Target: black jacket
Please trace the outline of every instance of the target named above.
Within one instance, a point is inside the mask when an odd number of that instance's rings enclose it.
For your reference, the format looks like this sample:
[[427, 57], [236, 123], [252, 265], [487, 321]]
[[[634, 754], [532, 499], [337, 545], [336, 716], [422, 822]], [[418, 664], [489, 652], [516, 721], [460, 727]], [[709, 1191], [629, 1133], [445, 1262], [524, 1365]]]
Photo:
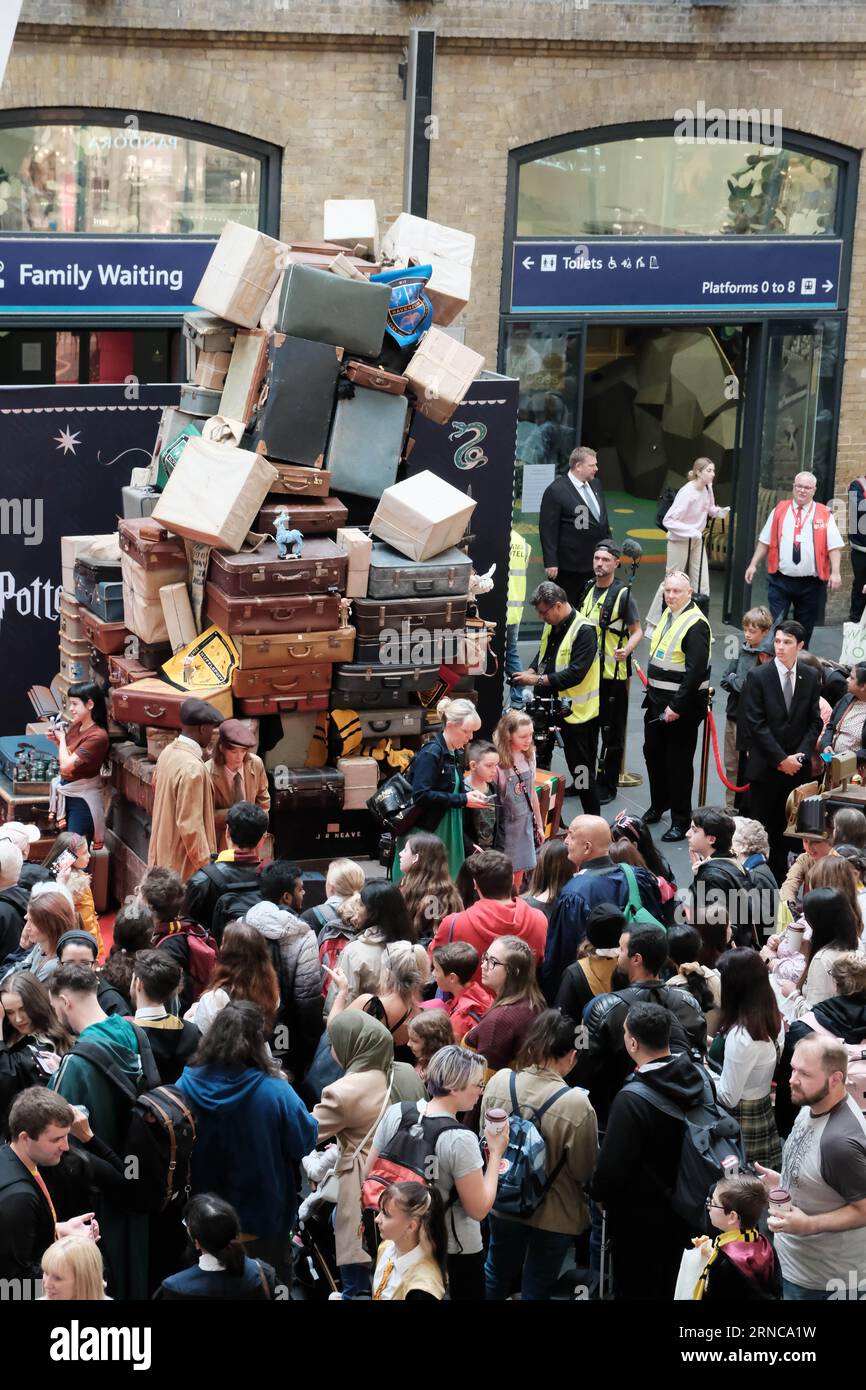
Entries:
[[[465, 809], [467, 797], [463, 781], [462, 760], [459, 754], [449, 749], [443, 734], [439, 734], [416, 753], [406, 775], [411, 784], [416, 798], [423, 806], [423, 811], [415, 829], [435, 832], [447, 811], [453, 807]], [[455, 791], [455, 772], [460, 790]]]
[[36, 884], [49, 881], [53, 877], [49, 870], [45, 869], [41, 864], [25, 861], [19, 876], [19, 886], [25, 888], [29, 893]]
[[162, 1084], [174, 1084], [196, 1051], [201, 1039], [201, 1034], [196, 1024], [171, 1017], [167, 1022], [145, 1018], [134, 1019], [138, 1027], [145, 1029]]
[[667, 987], [659, 979], [639, 982], [615, 993], [598, 996], [583, 1018], [586, 1028], [585, 1045], [577, 1049], [577, 1065], [569, 1078], [571, 1082], [588, 1090], [591, 1102], [602, 1125], [614, 1099], [634, 1067], [625, 1049], [623, 1023], [631, 1005], [638, 1002], [657, 1003], [668, 1009], [674, 1017], [670, 1041], [671, 1052], [703, 1056], [706, 1048], [706, 1019], [695, 998], [687, 991], [678, 987]]
[[7, 1143], [0, 1150], [0, 1279], [39, 1279], [41, 1275], [41, 1256], [54, 1240], [54, 1222], [48, 1202], [29, 1172]]
[[[766, 871], [767, 877], [759, 881], [733, 858], [712, 856], [697, 866], [689, 893], [692, 905], [690, 920], [701, 920], [700, 915], [707, 905], [720, 905], [725, 908], [736, 944], [742, 946], [754, 946], [762, 944], [765, 939], [764, 928], [771, 934], [775, 924], [775, 914], [778, 904], [778, 889], [768, 865], [757, 866]], [[767, 878], [772, 885], [772, 891], [762, 894], [761, 890], [767, 888]]]
[[8, 956], [18, 949], [31, 889], [19, 883], [0, 890], [0, 967]]
[[611, 532], [603, 490], [597, 476], [589, 485], [599, 505], [600, 517], [596, 521], [566, 473], [554, 479], [542, 496], [539, 518], [539, 529], [544, 568], [557, 567], [567, 572], [591, 572], [594, 550], [599, 541], [610, 536]]
[[[855, 699], [854, 694], [846, 693], [833, 708], [830, 719], [820, 739], [819, 749], [823, 750], [833, 745], [840, 721]], [[858, 771], [863, 771], [863, 766], [866, 762], [866, 721], [864, 721], [860, 747], [855, 750], [858, 767]]]
[[164, 1280], [154, 1297], [167, 1300], [204, 1301], [265, 1301], [274, 1297], [276, 1275], [273, 1267], [263, 1262], [246, 1258], [244, 1270], [239, 1276], [233, 1276], [224, 1271], [203, 1271], [197, 1264]]
[[748, 751], [746, 767], [747, 779], [753, 781], [776, 769], [786, 756], [800, 752], [808, 759], [814, 751], [822, 727], [819, 704], [821, 683], [819, 672], [797, 662], [794, 692], [790, 715], [786, 708], [775, 659], [749, 673], [743, 689], [741, 711]]
[[539, 691], [562, 691], [580, 684], [594, 663], [598, 647], [598, 638], [595, 628], [587, 621], [579, 628], [572, 647], [571, 660], [568, 666], [559, 671], [555, 670], [555, 657], [575, 617], [575, 610], [571, 608], [563, 621], [551, 629], [543, 662], [539, 650], [530, 666], [545, 677], [544, 685], [535, 688]]
[[233, 915], [226, 916], [222, 913], [217, 921], [216, 911], [219, 900], [225, 893], [247, 891], [254, 894], [248, 905], [260, 898], [259, 883], [260, 862], [240, 861], [217, 861], [204, 867], [192, 875], [186, 885], [188, 915], [213, 934], [219, 943], [226, 920], [233, 920]]
[[[812, 1011], [816, 1019], [824, 1028], [847, 1044], [861, 1044], [866, 1046], [866, 1003], [858, 1001], [850, 997], [837, 995], [818, 1003]], [[813, 1031], [801, 1018], [792, 1023], [789, 1034], [792, 1045], [809, 1035]]]
[[10, 1045], [0, 1042], [0, 1137], [7, 1139], [7, 1125], [9, 1109], [20, 1092], [32, 1086], [47, 1084], [48, 1077], [42, 1070], [35, 1056], [36, 1041], [33, 1037], [19, 1038]]

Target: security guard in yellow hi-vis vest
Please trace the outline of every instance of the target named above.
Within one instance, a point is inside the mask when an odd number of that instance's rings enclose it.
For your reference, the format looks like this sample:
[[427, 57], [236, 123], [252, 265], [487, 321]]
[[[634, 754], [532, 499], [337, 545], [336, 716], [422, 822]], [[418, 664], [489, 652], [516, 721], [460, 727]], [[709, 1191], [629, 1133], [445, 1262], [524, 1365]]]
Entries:
[[599, 674], [598, 645], [595, 627], [572, 607], [564, 589], [552, 581], [544, 581], [532, 594], [530, 600], [544, 624], [539, 651], [529, 669], [518, 673], [514, 678], [515, 685], [534, 688], [537, 695], [556, 693], [561, 698], [570, 699], [571, 707], [560, 727], [565, 757], [585, 814], [598, 816], [600, 808], [595, 784], [599, 719]]
[[616, 798], [625, 744], [631, 654], [642, 639], [643, 633], [638, 611], [629, 586], [615, 578], [622, 550], [613, 540], [598, 541], [593, 557], [594, 582], [587, 586], [577, 611], [594, 624], [597, 633], [601, 665], [600, 694], [600, 720], [601, 742], [597, 780], [597, 788], [600, 804], [604, 806]]
[[[526, 598], [527, 574], [531, 550], [530, 543], [512, 527], [510, 538], [509, 567], [507, 603], [505, 668], [506, 682], [522, 668], [518, 648], [519, 628]], [[510, 703], [512, 708], [521, 708], [523, 703], [519, 687], [511, 685]]]
[[682, 571], [671, 571], [664, 580], [663, 595], [666, 607], [651, 638], [647, 677], [644, 754], [650, 785], [651, 805], [643, 820], [649, 824], [657, 823], [669, 808], [672, 826], [661, 838], [668, 842], [684, 839], [691, 820], [694, 759], [700, 725], [706, 717], [712, 636], [708, 621], [693, 600], [690, 579]]

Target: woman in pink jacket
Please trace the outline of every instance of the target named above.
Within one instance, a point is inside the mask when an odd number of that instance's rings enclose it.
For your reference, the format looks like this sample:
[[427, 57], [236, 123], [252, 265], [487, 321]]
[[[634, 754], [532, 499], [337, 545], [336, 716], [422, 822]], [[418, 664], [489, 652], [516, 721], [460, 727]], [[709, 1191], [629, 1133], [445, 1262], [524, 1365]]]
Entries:
[[[705, 544], [702, 538], [709, 519], [727, 515], [731, 509], [716, 507], [713, 494], [715, 464], [710, 458], [697, 458], [688, 475], [688, 481], [678, 491], [664, 518], [664, 524], [668, 537], [665, 573], [677, 568], [688, 575], [695, 593], [709, 593], [709, 578]], [[663, 606], [661, 582], [647, 616], [646, 635], [650, 637], [662, 614]]]

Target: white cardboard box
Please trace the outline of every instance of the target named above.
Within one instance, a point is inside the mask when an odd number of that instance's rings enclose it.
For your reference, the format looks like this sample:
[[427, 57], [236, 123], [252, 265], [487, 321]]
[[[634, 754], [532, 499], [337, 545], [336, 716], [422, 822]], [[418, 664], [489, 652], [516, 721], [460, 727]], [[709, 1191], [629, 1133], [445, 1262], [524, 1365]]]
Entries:
[[476, 239], [472, 234], [403, 212], [396, 218], [383, 237], [381, 247], [383, 257], [407, 263], [410, 257], [422, 264], [428, 263], [431, 257], [443, 257], [468, 267], [473, 263]]
[[326, 199], [324, 203], [323, 222], [324, 240], [345, 246], [350, 249], [363, 244], [373, 260], [379, 260], [379, 230], [375, 201], [371, 199]]
[[159, 595], [172, 652], [176, 652], [195, 640], [197, 633], [188, 590], [186, 583], [174, 583], [160, 587]]
[[460, 263], [437, 255], [429, 260], [433, 270], [425, 289], [432, 306], [434, 324], [444, 327], [450, 325], [468, 303], [471, 290], [471, 268]]
[[338, 528], [336, 535], [336, 541], [349, 556], [346, 596], [350, 598], [364, 598], [367, 594], [370, 562], [372, 550], [372, 539], [359, 528]]
[[193, 437], [186, 445], [152, 514], [154, 519], [176, 534], [231, 552], [239, 551], [278, 473], [263, 456], [222, 443], [216, 443]]
[[438, 423], [446, 423], [483, 368], [485, 358], [436, 327], [432, 327], [423, 335], [418, 348], [405, 369], [405, 374], [417, 397], [417, 411]]
[[193, 298], [193, 303], [237, 325], [248, 328], [256, 327], [269, 298], [273, 291], [288, 252], [286, 245], [254, 229], [235, 222], [227, 222]]
[[417, 561], [431, 559], [460, 543], [476, 505], [474, 500], [430, 471], [426, 470], [386, 489], [383, 493], [370, 526], [371, 533], [410, 559]]

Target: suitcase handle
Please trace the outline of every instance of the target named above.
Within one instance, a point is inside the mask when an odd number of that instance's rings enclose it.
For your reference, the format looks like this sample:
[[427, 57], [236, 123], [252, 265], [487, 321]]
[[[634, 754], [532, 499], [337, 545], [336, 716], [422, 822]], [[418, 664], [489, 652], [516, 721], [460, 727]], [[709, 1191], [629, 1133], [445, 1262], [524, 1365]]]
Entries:
[[282, 485], [284, 492], [303, 493], [307, 491], [308, 485], [306, 481], [294, 482], [283, 480]]
[[375, 732], [379, 732], [384, 733], [390, 730], [392, 726], [392, 720], [374, 720], [370, 719], [370, 728]]
[[165, 706], [156, 707], [145, 705], [143, 708], [145, 714], [152, 718], [158, 718], [163, 716], [167, 710]]
[[432, 588], [434, 583], [433, 579], [425, 580], [418, 579], [413, 582], [413, 588], [415, 592], [429, 592]]
[[296, 689], [299, 684], [299, 679], [294, 679], [296, 680], [286, 683], [271, 682], [271, 685], [274, 690], [285, 691]]
[[288, 647], [288, 651], [295, 657], [305, 657], [313, 653], [313, 648], [311, 644], [293, 644]]
[[312, 572], [308, 570], [306, 571], [297, 571], [290, 574], [278, 574], [273, 577], [278, 582], [286, 582], [294, 584], [312, 577]]
[[[276, 621], [284, 621], [289, 622], [294, 618], [296, 611], [293, 607], [286, 610], [275, 610], [271, 617]], [[268, 644], [261, 644], [256, 650], [268, 650], [270, 646], [269, 642]]]

